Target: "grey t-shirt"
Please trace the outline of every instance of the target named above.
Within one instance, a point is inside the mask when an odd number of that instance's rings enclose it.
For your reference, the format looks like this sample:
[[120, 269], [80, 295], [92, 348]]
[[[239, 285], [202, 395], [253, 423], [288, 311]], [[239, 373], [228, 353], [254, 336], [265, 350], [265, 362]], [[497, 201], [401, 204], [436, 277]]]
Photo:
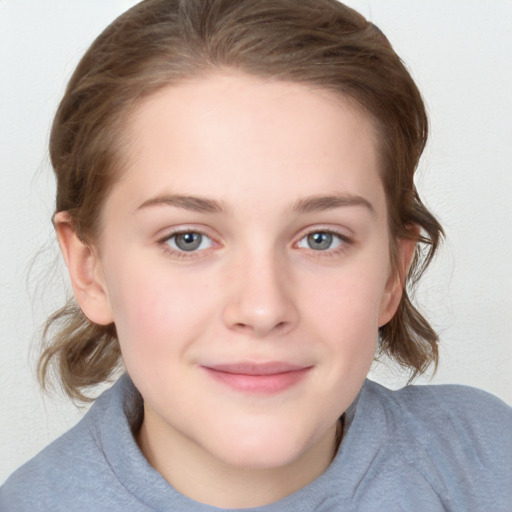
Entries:
[[[392, 391], [367, 380], [356, 400], [346, 413], [345, 434], [337, 456], [323, 475], [302, 489], [273, 504], [247, 510], [262, 512], [351, 511], [378, 512], [413, 511], [463, 511], [512, 512], [512, 409], [495, 397], [474, 389], [460, 386], [410, 386], [398, 391]], [[0, 512], [63, 512], [84, 511], [135, 512], [154, 511], [213, 512], [221, 509], [197, 503], [176, 491], [147, 462], [134, 440], [126, 412], [136, 393], [129, 378], [125, 376], [99, 398], [78, 424], [14, 473], [0, 489]]]

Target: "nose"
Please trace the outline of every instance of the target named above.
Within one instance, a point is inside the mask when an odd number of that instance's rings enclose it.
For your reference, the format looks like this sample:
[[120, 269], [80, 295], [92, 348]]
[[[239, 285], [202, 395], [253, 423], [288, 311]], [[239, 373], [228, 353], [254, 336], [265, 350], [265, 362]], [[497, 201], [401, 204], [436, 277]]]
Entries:
[[238, 264], [231, 268], [229, 275], [229, 282], [225, 288], [229, 291], [223, 313], [225, 323], [227, 327], [255, 337], [260, 338], [273, 334], [285, 334], [294, 328], [299, 317], [293, 292], [293, 282], [288, 276], [284, 264], [274, 252], [270, 251], [267, 255], [243, 256]]

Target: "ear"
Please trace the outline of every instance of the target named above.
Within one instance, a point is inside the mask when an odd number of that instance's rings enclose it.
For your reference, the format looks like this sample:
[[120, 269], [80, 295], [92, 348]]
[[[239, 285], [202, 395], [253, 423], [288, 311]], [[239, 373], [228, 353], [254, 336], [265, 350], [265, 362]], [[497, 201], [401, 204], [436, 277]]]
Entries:
[[100, 260], [96, 250], [82, 241], [75, 232], [70, 216], [67, 212], [57, 212], [54, 217], [54, 223], [59, 243], [70, 277], [75, 297], [81, 309], [88, 319], [97, 324], [106, 325], [114, 322]]
[[379, 317], [379, 327], [383, 326], [391, 320], [395, 314], [397, 310], [401, 300], [406, 281], [407, 274], [414, 255], [417, 239], [399, 239], [397, 250], [397, 268], [392, 270], [387, 282], [381, 306]]

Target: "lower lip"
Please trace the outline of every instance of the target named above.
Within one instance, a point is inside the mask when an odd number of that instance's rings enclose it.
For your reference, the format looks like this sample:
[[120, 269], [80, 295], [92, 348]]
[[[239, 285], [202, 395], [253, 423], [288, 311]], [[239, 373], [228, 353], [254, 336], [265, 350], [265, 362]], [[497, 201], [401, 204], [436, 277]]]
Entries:
[[202, 367], [212, 378], [220, 382], [237, 391], [256, 394], [274, 394], [282, 392], [296, 385], [303, 380], [308, 372], [311, 368], [309, 367], [296, 370], [273, 374], [257, 375], [252, 375], [226, 372], [216, 370], [206, 367]]

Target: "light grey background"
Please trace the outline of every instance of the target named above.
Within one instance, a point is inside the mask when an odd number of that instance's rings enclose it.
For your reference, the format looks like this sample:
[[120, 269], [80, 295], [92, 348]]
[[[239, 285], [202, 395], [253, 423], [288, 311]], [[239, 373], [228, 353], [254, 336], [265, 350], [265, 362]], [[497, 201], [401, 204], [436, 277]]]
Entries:
[[[468, 384], [488, 390], [512, 404], [512, 82], [512, 0], [348, 0], [348, 4], [364, 13], [385, 32], [412, 72], [423, 93], [430, 112], [432, 136], [422, 163], [418, 184], [423, 198], [446, 228], [448, 239], [417, 296], [441, 336], [441, 364], [433, 383], [450, 382]], [[45, 317], [63, 301], [65, 282], [50, 223], [54, 187], [46, 147], [51, 119], [70, 73], [91, 41], [115, 16], [134, 4], [134, 0], [0, 0], [0, 240], [1, 252], [0, 287], [0, 480], [75, 422], [82, 415], [64, 397], [46, 398], [40, 392], [34, 376], [39, 328]], [[372, 376], [392, 387], [404, 384], [404, 377], [396, 369], [379, 364]]]

